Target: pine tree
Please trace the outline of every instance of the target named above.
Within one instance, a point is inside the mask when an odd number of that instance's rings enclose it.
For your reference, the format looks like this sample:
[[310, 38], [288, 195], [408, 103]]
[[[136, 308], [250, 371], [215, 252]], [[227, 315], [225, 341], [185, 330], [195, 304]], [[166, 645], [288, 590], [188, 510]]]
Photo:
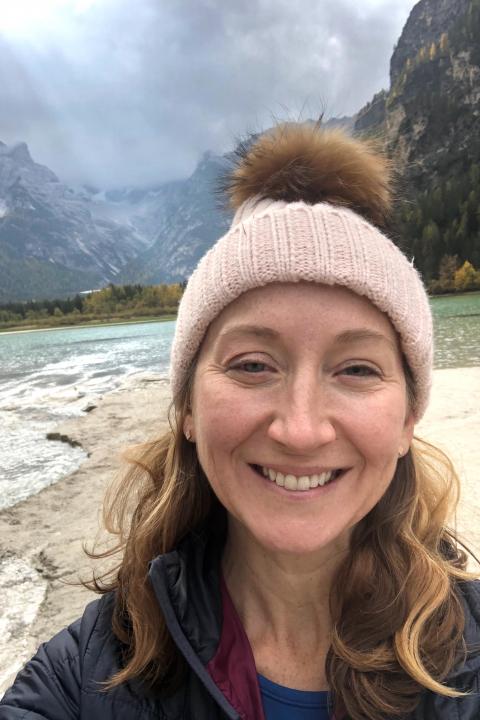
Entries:
[[438, 258], [440, 246], [440, 234], [438, 226], [433, 220], [430, 220], [428, 224], [424, 227], [422, 235], [422, 269], [427, 280], [431, 280], [436, 273], [438, 265]]

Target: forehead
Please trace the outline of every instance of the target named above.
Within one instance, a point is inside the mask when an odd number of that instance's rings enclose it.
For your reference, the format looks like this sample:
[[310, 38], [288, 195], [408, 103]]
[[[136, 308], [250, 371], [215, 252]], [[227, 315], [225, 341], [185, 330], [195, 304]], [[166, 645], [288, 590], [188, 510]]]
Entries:
[[372, 304], [368, 299], [340, 286], [330, 286], [313, 283], [273, 283], [264, 287], [251, 290], [243, 294], [225, 308], [211, 324], [204, 342], [209, 345], [238, 327], [248, 325], [257, 325], [267, 328], [271, 328], [282, 335], [290, 335], [298, 340], [304, 340], [321, 335], [326, 337], [354, 331], [360, 328], [381, 334], [398, 346], [397, 335], [388, 317]]

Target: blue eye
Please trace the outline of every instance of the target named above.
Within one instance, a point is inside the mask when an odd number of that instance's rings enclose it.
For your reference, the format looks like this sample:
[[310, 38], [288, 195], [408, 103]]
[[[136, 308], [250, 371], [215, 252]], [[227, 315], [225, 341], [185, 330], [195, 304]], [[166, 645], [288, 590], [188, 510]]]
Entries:
[[264, 372], [267, 368], [266, 364], [261, 362], [253, 361], [247, 361], [242, 363], [241, 363], [233, 368], [245, 371], [245, 372], [254, 374]]
[[354, 377], [378, 377], [380, 373], [371, 366], [358, 364], [359, 365], [352, 365], [345, 368], [342, 372]]

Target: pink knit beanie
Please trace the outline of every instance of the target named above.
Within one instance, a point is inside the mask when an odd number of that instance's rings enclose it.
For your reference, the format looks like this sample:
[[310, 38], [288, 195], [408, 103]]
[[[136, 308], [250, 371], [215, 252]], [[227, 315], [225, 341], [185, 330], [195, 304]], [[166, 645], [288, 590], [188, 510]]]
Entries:
[[171, 385], [174, 398], [180, 390], [209, 325], [228, 304], [249, 290], [275, 282], [297, 282], [304, 281], [343, 286], [367, 298], [389, 317], [400, 338], [401, 347], [413, 377], [415, 389], [414, 415], [417, 421], [426, 410], [431, 382], [433, 346], [432, 320], [428, 298], [418, 273], [402, 252], [377, 226], [389, 210], [390, 203], [388, 163], [368, 143], [353, 139], [337, 131], [326, 132], [317, 126], [283, 125], [265, 134], [246, 151], [227, 185], [236, 212], [230, 229], [205, 255], [190, 278], [180, 304], [171, 355]]

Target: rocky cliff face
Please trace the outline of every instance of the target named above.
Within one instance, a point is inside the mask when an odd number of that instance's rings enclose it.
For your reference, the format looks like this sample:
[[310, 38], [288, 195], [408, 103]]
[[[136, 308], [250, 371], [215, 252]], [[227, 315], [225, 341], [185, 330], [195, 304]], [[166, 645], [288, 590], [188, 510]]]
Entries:
[[228, 228], [231, 215], [221, 204], [216, 192], [220, 177], [225, 171], [228, 164], [228, 157], [217, 156], [212, 153], [205, 153], [194, 173], [187, 180], [167, 183], [159, 188], [153, 193], [147, 208], [143, 207], [142, 216], [135, 210], [133, 221], [147, 233], [152, 240], [150, 247], [127, 265], [118, 276], [118, 282], [140, 282], [144, 284], [153, 284], [163, 282], [181, 282], [188, 278], [199, 260], [208, 249]]
[[459, 156], [478, 134], [480, 110], [479, 28], [474, 25], [476, 17], [472, 10], [478, 3], [471, 0], [422, 0], [413, 9], [391, 58], [391, 86], [389, 91], [382, 91], [357, 114], [355, 132], [380, 135], [384, 138], [387, 149], [394, 158], [397, 166], [420, 184], [431, 181], [431, 174], [438, 170], [443, 174], [445, 155], [450, 153], [452, 143], [456, 144]]
[[421, 0], [413, 9], [393, 54], [391, 64], [391, 86], [388, 92], [382, 92], [358, 113], [355, 131], [381, 137], [403, 180], [402, 185], [410, 193], [397, 219], [400, 234], [427, 280], [437, 276], [444, 256], [456, 256], [460, 260], [469, 260], [480, 267], [480, 227], [477, 210], [480, 197], [479, 169], [480, 157], [480, 0]]
[[[191, 177], [185, 180], [163, 185], [154, 192], [148, 204], [139, 198], [138, 205], [140, 212], [135, 211], [131, 221], [149, 236], [150, 247], [127, 265], [117, 278], [119, 282], [157, 283], [162, 282], [182, 282], [189, 277], [200, 259], [216, 240], [224, 234], [230, 225], [232, 213], [226, 206], [225, 201], [217, 192], [221, 179], [231, 166], [233, 156], [228, 153], [222, 157], [207, 151]], [[352, 131], [354, 119], [349, 117], [329, 119], [325, 127], [341, 128], [348, 132]]]
[[437, 43], [444, 33], [448, 34], [460, 16], [466, 12], [469, 4], [469, 0], [422, 0], [415, 5], [410, 14], [400, 38], [394, 50], [390, 63], [390, 80], [392, 88], [404, 68], [407, 61], [415, 57], [422, 47], [429, 48], [432, 43]]
[[[150, 284], [162, 282], [180, 282], [187, 279], [204, 253], [229, 227], [231, 215], [216, 192], [221, 177], [229, 166], [231, 155], [219, 156], [206, 151], [192, 175], [184, 180], [166, 183], [147, 189], [128, 188], [114, 191], [102, 191], [88, 186], [75, 190], [61, 183], [51, 170], [34, 162], [24, 142], [9, 148], [0, 142], [0, 302], [16, 299], [59, 297], [103, 286], [109, 282]], [[346, 117], [330, 121], [327, 125], [351, 130], [354, 119]]]
[[1, 142], [0, 147], [0, 298], [28, 298], [73, 293], [106, 284], [115, 277], [126, 262], [145, 248], [146, 240], [130, 225], [95, 215], [96, 208], [87, 192], [76, 191], [61, 183], [52, 170], [33, 162], [25, 142], [10, 147]]
[[88, 187], [76, 190], [62, 184], [51, 170], [33, 161], [24, 142], [11, 147], [0, 142], [0, 301], [63, 296], [105, 285], [109, 282], [124, 283], [130, 282], [151, 283], [184, 281], [191, 273], [200, 258], [229, 225], [230, 213], [223, 208], [216, 192], [220, 176], [224, 173], [229, 159], [206, 152], [192, 176], [186, 180], [167, 183], [146, 190], [132, 189], [104, 192]]
[[374, 96], [372, 100], [365, 105], [358, 113], [355, 121], [354, 128], [355, 133], [360, 134], [368, 134], [372, 135], [384, 133], [385, 118], [386, 110], [386, 102], [388, 94], [384, 89]]

